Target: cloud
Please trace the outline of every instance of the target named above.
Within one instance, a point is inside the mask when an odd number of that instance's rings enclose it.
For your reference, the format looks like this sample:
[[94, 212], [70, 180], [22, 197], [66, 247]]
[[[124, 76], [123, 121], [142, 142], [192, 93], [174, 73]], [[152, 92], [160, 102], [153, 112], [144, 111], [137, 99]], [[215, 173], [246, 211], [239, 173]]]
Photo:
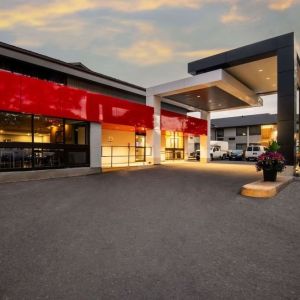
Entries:
[[109, 0], [111, 1], [103, 0], [53, 0], [46, 3], [39, 3], [41, 4], [27, 2], [27, 3], [8, 8], [2, 8], [0, 11], [0, 28], [8, 28], [16, 26], [18, 24], [23, 24], [29, 26], [41, 26], [46, 24], [49, 20], [78, 13], [86, 10], [103, 9], [109, 9], [126, 12], [142, 11], [147, 10], [154, 10], [164, 6], [171, 7], [183, 7], [194, 8], [199, 7], [203, 1], [199, 0], [158, 0], [154, 1], [146, 0]]
[[189, 59], [200, 59], [206, 57], [212, 56], [229, 50], [230, 49], [221, 48], [218, 48], [214, 49], [207, 49], [201, 50], [187, 51], [183, 51], [179, 53], [179, 55]]
[[225, 51], [230, 50], [223, 48], [207, 49], [195, 50], [187, 51], [189, 50], [181, 50], [180, 47], [184, 45], [176, 45], [176, 46], [171, 43], [162, 42], [158, 40], [144, 40], [133, 43], [130, 47], [123, 49], [118, 49], [118, 58], [129, 63], [141, 66], [147, 66], [160, 64], [167, 63], [171, 61], [176, 61], [184, 59], [184, 60], [199, 59], [206, 57], [212, 56]]
[[53, 19], [71, 15], [90, 10], [108, 9], [125, 13], [148, 11], [156, 10], [164, 7], [175, 8], [180, 8], [197, 9], [207, 4], [222, 3], [227, 3], [231, 4], [238, 0], [154, 0], [95, 0], [52, 0], [45, 2], [39, 3], [28, 0], [26, 3], [21, 4], [10, 7], [0, 6], [0, 28], [9, 28], [17, 26], [19, 24], [36, 27], [45, 25]]
[[19, 46], [17, 47], [27, 48], [31, 48], [31, 49], [35, 48], [39, 48], [43, 46], [43, 41], [30, 37], [24, 37], [20, 36], [15, 40], [14, 45]]
[[118, 57], [122, 60], [132, 63], [144, 66], [153, 65], [168, 62], [172, 59], [174, 54], [173, 52], [173, 48], [166, 43], [162, 42], [158, 40], [142, 40], [137, 42], [136, 42], [129, 47], [124, 49], [121, 49], [118, 54]]
[[232, 23], [249, 21], [250, 19], [250, 17], [248, 16], [246, 16], [240, 13], [237, 5], [233, 5], [230, 9], [229, 12], [221, 16], [221, 22], [226, 24], [228, 23]]
[[289, 8], [294, 5], [299, 1], [293, 0], [269, 0], [268, 3], [269, 1], [268, 5], [269, 9], [274, 10], [278, 10], [278, 11], [290, 9]]

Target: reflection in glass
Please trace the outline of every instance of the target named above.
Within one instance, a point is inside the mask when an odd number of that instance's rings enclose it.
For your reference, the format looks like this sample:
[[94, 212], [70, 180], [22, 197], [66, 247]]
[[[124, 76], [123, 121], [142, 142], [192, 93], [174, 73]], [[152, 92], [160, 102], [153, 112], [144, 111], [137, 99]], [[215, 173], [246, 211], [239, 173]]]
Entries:
[[67, 157], [66, 157], [68, 165], [70, 166], [79, 165], [83, 165], [87, 164], [87, 152], [85, 151], [67, 151], [66, 154]]
[[30, 148], [0, 148], [0, 169], [14, 169], [27, 168], [31, 168], [32, 166], [32, 149]]
[[136, 133], [135, 140], [135, 161], [137, 162], [141, 162], [145, 161], [145, 157], [146, 151], [145, 152], [146, 142], [146, 138], [145, 134], [140, 134]]
[[32, 118], [31, 115], [0, 112], [0, 142], [32, 142], [32, 129], [31, 122]]
[[247, 127], [236, 127], [236, 136], [247, 136]]
[[49, 149], [35, 148], [34, 151], [34, 163], [36, 168], [40, 168], [47, 167], [51, 168], [54, 167], [61, 167], [63, 164], [63, 149]]
[[37, 143], [48, 143], [59, 144], [63, 143], [63, 121], [62, 119], [40, 116], [34, 116], [34, 142]]
[[87, 144], [87, 129], [88, 123], [80, 121], [72, 120], [66, 120], [65, 123], [65, 140], [66, 144], [83, 145]]

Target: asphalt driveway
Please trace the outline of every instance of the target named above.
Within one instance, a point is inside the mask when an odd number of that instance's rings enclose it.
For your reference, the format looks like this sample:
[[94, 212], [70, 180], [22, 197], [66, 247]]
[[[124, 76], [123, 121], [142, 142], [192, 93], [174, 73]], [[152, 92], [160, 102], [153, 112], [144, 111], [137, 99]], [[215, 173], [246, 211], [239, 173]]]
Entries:
[[258, 178], [253, 166], [212, 164], [201, 167], [198, 162], [183, 165], [163, 166], [137, 170], [113, 172], [91, 176], [7, 184], [0, 184], [0, 299], [198, 299], [300, 299], [300, 252], [299, 248], [300, 226], [300, 182], [294, 182], [272, 200], [256, 200], [244, 198], [238, 195], [240, 186]]

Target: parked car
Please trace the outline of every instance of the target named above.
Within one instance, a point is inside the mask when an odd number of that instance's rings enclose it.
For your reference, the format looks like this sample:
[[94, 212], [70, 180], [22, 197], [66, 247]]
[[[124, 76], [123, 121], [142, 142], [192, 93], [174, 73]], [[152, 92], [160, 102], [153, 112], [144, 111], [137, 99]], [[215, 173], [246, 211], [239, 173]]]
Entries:
[[243, 160], [244, 156], [243, 150], [233, 150], [229, 151], [229, 160]]
[[267, 151], [266, 150], [263, 146], [249, 146], [245, 152], [245, 159], [248, 161], [253, 160], [257, 160], [258, 156], [259, 156]]

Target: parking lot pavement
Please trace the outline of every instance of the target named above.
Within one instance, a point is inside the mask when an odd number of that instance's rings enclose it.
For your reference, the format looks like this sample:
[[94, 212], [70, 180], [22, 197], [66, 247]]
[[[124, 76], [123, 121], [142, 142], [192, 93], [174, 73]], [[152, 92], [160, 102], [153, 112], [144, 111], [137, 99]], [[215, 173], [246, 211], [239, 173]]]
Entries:
[[83, 177], [26, 182], [1, 185], [0, 204], [0, 299], [242, 299], [299, 299], [300, 293], [299, 237], [300, 233], [300, 182], [292, 183], [272, 200], [254, 200], [238, 196], [239, 187], [262, 176], [256, 172], [253, 165], [213, 164], [204, 165], [190, 163], [121, 171]]

